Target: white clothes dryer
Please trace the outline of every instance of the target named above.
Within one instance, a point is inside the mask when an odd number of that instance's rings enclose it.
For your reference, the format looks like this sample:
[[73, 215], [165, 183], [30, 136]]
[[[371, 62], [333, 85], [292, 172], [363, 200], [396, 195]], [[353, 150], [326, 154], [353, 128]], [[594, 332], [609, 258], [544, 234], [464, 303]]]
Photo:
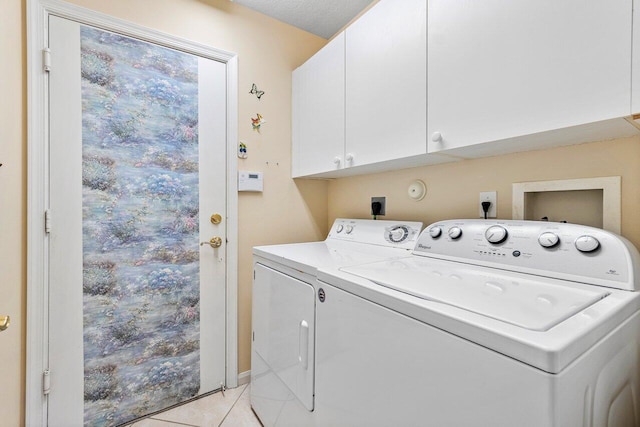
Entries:
[[252, 311], [251, 404], [264, 426], [286, 425], [304, 426], [313, 424], [315, 371], [316, 273], [319, 267], [338, 267], [406, 257], [410, 255], [422, 228], [422, 223], [415, 222], [345, 219], [336, 219], [325, 241], [254, 247], [254, 271]]
[[324, 295], [316, 310], [316, 368], [314, 426], [505, 426], [558, 427], [581, 426], [631, 427], [640, 425], [640, 305], [639, 278], [640, 256], [636, 248], [620, 236], [595, 228], [551, 222], [462, 220], [437, 222], [423, 231], [411, 257], [343, 267], [319, 269], [317, 293]]

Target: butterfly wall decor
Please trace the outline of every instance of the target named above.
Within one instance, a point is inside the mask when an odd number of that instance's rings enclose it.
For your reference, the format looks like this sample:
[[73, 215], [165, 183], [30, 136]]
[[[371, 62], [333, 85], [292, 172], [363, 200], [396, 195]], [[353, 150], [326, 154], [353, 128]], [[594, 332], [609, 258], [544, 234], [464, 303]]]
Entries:
[[248, 93], [253, 94], [255, 94], [259, 101], [261, 98], [265, 93], [264, 91], [258, 90], [258, 89], [255, 83], [253, 83], [252, 86], [251, 91]]
[[259, 132], [260, 132], [260, 128], [262, 124], [266, 123], [266, 122], [261, 114], [257, 113], [257, 118], [251, 118], [253, 130]]

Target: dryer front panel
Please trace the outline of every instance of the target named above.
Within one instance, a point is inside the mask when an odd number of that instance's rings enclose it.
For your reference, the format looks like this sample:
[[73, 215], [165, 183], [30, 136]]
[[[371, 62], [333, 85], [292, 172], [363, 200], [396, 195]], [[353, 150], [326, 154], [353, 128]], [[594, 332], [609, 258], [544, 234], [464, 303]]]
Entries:
[[256, 263], [253, 290], [253, 349], [308, 410], [312, 411], [314, 407], [313, 394], [314, 387], [315, 291], [311, 285], [258, 263]]

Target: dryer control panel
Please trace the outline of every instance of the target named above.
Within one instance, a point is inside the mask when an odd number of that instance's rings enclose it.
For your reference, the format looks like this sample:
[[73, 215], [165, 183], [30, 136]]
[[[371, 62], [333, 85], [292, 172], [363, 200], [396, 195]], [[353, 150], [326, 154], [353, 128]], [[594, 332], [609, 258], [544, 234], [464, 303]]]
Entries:
[[423, 225], [421, 222], [405, 221], [372, 220], [352, 219], [344, 219], [340, 218], [335, 220], [333, 225], [328, 235], [327, 240], [341, 240], [408, 249], [413, 249], [415, 245]]
[[640, 255], [635, 247], [621, 236], [596, 228], [574, 224], [534, 221], [503, 220], [499, 221], [475, 220], [449, 220], [435, 223], [427, 227], [419, 237], [413, 254], [539, 275], [628, 290], [639, 290], [635, 282], [639, 279]]

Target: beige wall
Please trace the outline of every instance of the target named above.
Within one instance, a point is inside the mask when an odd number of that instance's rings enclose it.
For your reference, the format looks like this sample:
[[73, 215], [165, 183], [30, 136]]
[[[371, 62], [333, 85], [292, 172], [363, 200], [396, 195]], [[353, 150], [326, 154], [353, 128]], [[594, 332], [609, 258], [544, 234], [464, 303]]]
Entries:
[[[622, 176], [622, 234], [640, 248], [640, 169], [640, 136], [612, 141], [592, 143], [546, 150], [521, 153], [426, 167], [415, 168], [366, 176], [339, 179], [329, 183], [329, 223], [338, 217], [369, 218], [371, 196], [386, 196], [386, 216], [380, 219], [420, 220], [426, 224], [445, 219], [478, 217], [479, 191], [497, 191], [498, 218], [511, 219], [512, 183], [521, 182], [611, 176]], [[414, 179], [421, 179], [426, 183], [428, 190], [426, 197], [418, 202], [411, 200], [406, 193], [409, 185]]]
[[[239, 372], [250, 370], [251, 247], [258, 244], [322, 239], [327, 231], [326, 203], [327, 183], [318, 181], [295, 182], [290, 178], [291, 104], [291, 72], [325, 44], [325, 40], [246, 9], [227, 0], [73, 0], [75, 4], [217, 48], [237, 53], [239, 60], [239, 137], [248, 144], [249, 158], [238, 162], [239, 169], [264, 170], [264, 194], [239, 194]], [[0, 425], [17, 426], [24, 422], [25, 335], [26, 303], [26, 127], [26, 0], [4, 0], [1, 7], [0, 20], [0, 83], [2, 90], [0, 109], [0, 207], [0, 314], [9, 314], [12, 318], [11, 328], [0, 334], [0, 385]], [[267, 121], [260, 134], [252, 131], [250, 118], [260, 112]], [[248, 92], [253, 82], [267, 92], [260, 101]]]
[[[323, 239], [328, 226], [336, 217], [369, 217], [370, 196], [387, 196], [387, 219], [419, 220], [426, 223], [456, 217], [477, 217], [478, 192], [496, 190], [498, 194], [498, 214], [500, 218], [511, 218], [511, 183], [516, 182], [604, 176], [622, 176], [622, 234], [640, 247], [640, 191], [640, 138], [634, 138], [468, 161], [330, 181], [290, 180], [291, 71], [319, 49], [326, 41], [248, 10], [226, 0], [72, 0], [76, 4], [166, 32], [239, 54], [239, 137], [249, 145], [249, 159], [239, 161], [239, 169], [265, 171], [265, 191], [261, 194], [239, 194], [239, 372], [250, 370], [251, 247], [255, 245]], [[4, 0], [0, 17], [0, 82], [3, 98], [0, 104], [0, 216], [0, 314], [10, 314], [13, 320], [11, 327], [0, 335], [0, 350], [3, 355], [0, 365], [0, 419], [3, 426], [23, 424], [24, 401], [26, 290], [26, 125], [25, 0]], [[407, 186], [415, 179], [421, 179], [428, 185], [428, 194], [422, 201], [414, 202], [407, 197]], [[259, 112], [267, 119], [260, 135], [252, 131], [249, 118]], [[261, 101], [247, 93], [253, 82], [266, 92]]]
[[18, 0], [4, 1], [0, 7], [0, 74], [0, 87], [2, 99], [0, 103], [0, 163], [4, 164], [0, 168], [0, 315], [11, 315], [11, 326], [0, 334], [0, 424], [10, 426], [21, 425], [23, 418], [23, 411], [25, 350], [26, 238], [26, 147], [25, 143], [26, 133], [26, 91], [25, 62], [24, 5]]

